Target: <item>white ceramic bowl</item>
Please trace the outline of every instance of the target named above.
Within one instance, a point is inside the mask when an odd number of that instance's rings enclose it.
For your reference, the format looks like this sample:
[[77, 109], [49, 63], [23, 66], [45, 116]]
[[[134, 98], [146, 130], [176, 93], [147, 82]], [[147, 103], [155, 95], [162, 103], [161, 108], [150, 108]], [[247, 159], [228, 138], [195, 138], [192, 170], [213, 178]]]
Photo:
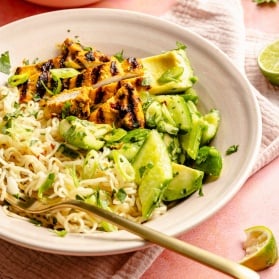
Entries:
[[[214, 144], [224, 154], [228, 147], [235, 144], [239, 145], [239, 151], [230, 156], [224, 156], [224, 167], [221, 178], [203, 188], [204, 196], [194, 195], [154, 221], [150, 221], [147, 225], [170, 235], [178, 235], [201, 223], [223, 207], [239, 190], [248, 177], [255, 162], [261, 139], [261, 122], [259, 109], [255, 97], [252, 93], [246, 79], [223, 53], [206, 40], [186, 29], [154, 17], [133, 12], [105, 9], [73, 9], [59, 11], [38, 15], [15, 22], [0, 28], [0, 35], [1, 39], [0, 53], [9, 50], [12, 65], [15, 66], [21, 63], [24, 58], [32, 59], [37, 58], [44, 59], [55, 56], [55, 46], [67, 37], [78, 37], [84, 45], [92, 45], [107, 53], [112, 54], [124, 50], [125, 56], [133, 56], [142, 57], [155, 54], [175, 48], [176, 41], [186, 44], [189, 57], [199, 81], [196, 88], [200, 96], [201, 108], [205, 110], [216, 108], [220, 110], [222, 119], [220, 128]], [[57, 237], [47, 229], [35, 226], [30, 223], [8, 217], [0, 209], [0, 237], [17, 244], [38, 250], [61, 254], [78, 255], [99, 255], [112, 254], [130, 251], [146, 247], [146, 243], [130, 233], [123, 231], [108, 233], [97, 233], [93, 235], [68, 235], [63, 238]], [[0, 78], [0, 84], [6, 82], [7, 76], [1, 73]]]
[[25, 0], [25, 1], [40, 5], [45, 6], [59, 8], [68, 8], [81, 7], [83, 6], [92, 4], [101, 1], [99, 0], [68, 0], [64, 1], [54, 0]]

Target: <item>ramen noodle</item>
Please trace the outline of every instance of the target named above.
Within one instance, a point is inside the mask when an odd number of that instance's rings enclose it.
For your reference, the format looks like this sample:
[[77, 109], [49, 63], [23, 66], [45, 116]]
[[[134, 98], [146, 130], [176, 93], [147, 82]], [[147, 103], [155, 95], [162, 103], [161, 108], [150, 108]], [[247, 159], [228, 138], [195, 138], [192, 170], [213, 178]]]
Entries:
[[[73, 159], [63, 154], [61, 146], [63, 142], [59, 134], [58, 128], [60, 120], [56, 118], [45, 120], [43, 111], [37, 102], [31, 101], [19, 104], [18, 90], [5, 87], [0, 87], [0, 123], [7, 123], [1, 128], [0, 139], [0, 182], [2, 190], [1, 197], [2, 202], [6, 192], [21, 197], [36, 197], [40, 188], [48, 178], [50, 174], [55, 178], [51, 188], [47, 193], [47, 199], [74, 199], [81, 198], [92, 204], [97, 204], [122, 216], [141, 223], [141, 210], [137, 190], [137, 185], [133, 182], [125, 182], [119, 174], [113, 161], [109, 159], [109, 149], [105, 148], [101, 151], [92, 151], [87, 154], [76, 149], [77, 158]], [[24, 215], [18, 211], [17, 214], [27, 217], [43, 226], [57, 230], [64, 229], [68, 232], [86, 233], [98, 230], [115, 230], [115, 227], [90, 214], [73, 209], [60, 209], [41, 215]], [[86, 163], [94, 165], [95, 169], [93, 178], [84, 174], [83, 170]], [[163, 204], [153, 211], [153, 218], [165, 212], [167, 207]], [[121, 188], [126, 195], [120, 201], [115, 194]]]

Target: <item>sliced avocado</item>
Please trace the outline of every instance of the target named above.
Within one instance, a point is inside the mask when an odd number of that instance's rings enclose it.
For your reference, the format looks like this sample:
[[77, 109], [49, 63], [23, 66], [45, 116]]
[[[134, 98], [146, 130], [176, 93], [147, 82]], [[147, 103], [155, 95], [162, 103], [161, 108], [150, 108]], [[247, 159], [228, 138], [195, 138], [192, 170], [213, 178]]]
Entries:
[[185, 166], [180, 164], [172, 163], [172, 166], [174, 177], [168, 185], [164, 192], [163, 196], [163, 200], [166, 201], [173, 201], [179, 199], [184, 198], [190, 195], [201, 188], [204, 174], [204, 172]]
[[161, 103], [165, 104], [169, 112], [177, 127], [180, 131], [187, 132], [191, 127], [191, 123], [192, 121], [190, 112], [186, 102], [182, 96], [178, 95], [160, 95], [155, 97], [155, 100], [159, 101]]
[[95, 124], [86, 120], [82, 120], [74, 116], [68, 116], [59, 123], [59, 132], [66, 142], [72, 145], [82, 149], [88, 150], [93, 149], [98, 150], [103, 147], [105, 142], [102, 140], [103, 136], [112, 130], [111, 125], [105, 124]]
[[149, 90], [150, 94], [159, 94], [183, 92], [192, 86], [197, 78], [193, 74], [193, 70], [191, 66], [185, 50], [181, 49], [175, 49], [155, 56], [147, 57], [142, 59], [142, 63], [144, 68], [144, 72], [145, 78], [150, 86]]
[[148, 219], [151, 214], [161, 200], [163, 191], [173, 177], [172, 167], [171, 162], [166, 146], [159, 133], [155, 130], [151, 130], [147, 138], [139, 152], [137, 154], [133, 163], [136, 175], [135, 181], [139, 186], [139, 196], [142, 208], [142, 214], [145, 219]]
[[217, 132], [220, 122], [220, 113], [218, 110], [214, 109], [209, 112], [210, 113], [205, 114], [202, 118], [204, 122], [204, 127], [202, 135], [201, 144], [202, 145], [209, 143], [215, 136]]
[[193, 166], [194, 168], [202, 171], [206, 174], [210, 176], [219, 177], [221, 172], [223, 163], [221, 154], [215, 147], [211, 146], [204, 146], [199, 149], [199, 151], [196, 160]]

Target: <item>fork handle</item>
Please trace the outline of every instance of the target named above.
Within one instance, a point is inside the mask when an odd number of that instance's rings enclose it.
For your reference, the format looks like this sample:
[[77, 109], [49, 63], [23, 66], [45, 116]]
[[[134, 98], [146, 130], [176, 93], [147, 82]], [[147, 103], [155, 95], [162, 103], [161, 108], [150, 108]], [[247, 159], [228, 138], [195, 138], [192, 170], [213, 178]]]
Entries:
[[163, 247], [178, 253], [189, 258], [222, 272], [235, 278], [244, 279], [259, 279], [260, 277], [258, 273], [240, 264], [205, 250], [187, 243], [178, 239], [167, 235], [153, 229], [145, 225], [139, 224], [122, 217], [116, 214], [95, 206], [79, 201], [72, 200], [71, 203], [72, 207], [81, 208], [102, 218], [130, 232], [139, 236], [144, 239]]

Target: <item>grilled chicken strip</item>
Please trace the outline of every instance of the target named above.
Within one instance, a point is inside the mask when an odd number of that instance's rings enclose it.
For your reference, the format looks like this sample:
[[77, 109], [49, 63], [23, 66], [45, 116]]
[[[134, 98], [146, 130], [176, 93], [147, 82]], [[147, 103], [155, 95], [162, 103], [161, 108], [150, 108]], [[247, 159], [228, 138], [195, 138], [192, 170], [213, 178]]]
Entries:
[[67, 38], [61, 46], [61, 55], [54, 59], [54, 64], [56, 68], [71, 67], [69, 68], [82, 69], [91, 68], [96, 66], [105, 62], [109, 62], [112, 58], [98, 50], [83, 46], [79, 43]]
[[144, 118], [141, 103], [138, 96], [140, 92], [146, 90], [150, 87], [142, 85], [143, 81], [143, 78], [133, 78], [102, 86], [98, 88], [86, 87], [82, 87], [64, 91], [60, 94], [54, 96], [47, 100], [45, 106], [45, 118], [55, 117], [53, 116], [60, 117], [70, 115], [74, 115], [82, 119], [87, 119], [99, 123], [114, 123], [116, 126], [123, 127], [130, 129], [137, 126], [142, 127], [144, 126]]
[[89, 120], [96, 123], [100, 123], [113, 124], [117, 127], [125, 128], [130, 130], [135, 128], [144, 127], [145, 123], [145, 119], [140, 98], [139, 93], [136, 86], [129, 82], [125, 82], [119, 89], [114, 96], [113, 96], [104, 103], [100, 104], [96, 109], [94, 109], [89, 118]]
[[65, 90], [61, 93], [53, 96], [46, 101], [44, 110], [44, 114], [47, 119], [54, 117], [62, 117], [68, 115], [73, 115], [78, 117], [82, 119], [88, 119], [91, 112], [91, 108], [98, 104], [106, 102], [110, 98], [115, 95], [120, 86], [118, 82], [115, 82], [110, 84], [102, 86], [98, 88], [86, 87], [88, 86], [78, 87], [73, 89]]
[[143, 73], [143, 68], [139, 61], [135, 58], [129, 58], [120, 63], [116, 60], [112, 60], [108, 62], [104, 63], [92, 68], [85, 69], [78, 75], [72, 78], [66, 79], [63, 80], [63, 89], [70, 89], [78, 87], [86, 86], [90, 86], [93, 88], [97, 88], [101, 86], [122, 80], [140, 76], [143, 76], [144, 72]]
[[90, 115], [90, 110], [91, 100], [89, 97], [90, 91], [93, 89], [89, 87], [80, 87], [73, 90], [65, 91], [60, 94], [54, 96], [46, 101], [46, 105], [44, 110], [44, 114], [47, 119], [52, 117], [56, 117], [63, 118], [64, 116], [73, 115], [78, 117], [81, 119], [87, 119]]
[[43, 98], [48, 90], [53, 91], [57, 86], [57, 81], [54, 80], [50, 72], [51, 69], [70, 67], [78, 69], [81, 73], [72, 78], [62, 79], [62, 86], [61, 91], [78, 87], [87, 86], [91, 86], [95, 88], [118, 81], [120, 80], [143, 75], [143, 68], [139, 60], [135, 58], [129, 58], [121, 62], [120, 62], [114, 57], [110, 57], [103, 54], [99, 51], [85, 48], [81, 45], [66, 38], [61, 48], [62, 54], [50, 60], [36, 64], [19, 67], [16, 70], [15, 74], [18, 75], [27, 73], [29, 77], [26, 82], [18, 86], [20, 94], [20, 102], [27, 102], [35, 98]]

